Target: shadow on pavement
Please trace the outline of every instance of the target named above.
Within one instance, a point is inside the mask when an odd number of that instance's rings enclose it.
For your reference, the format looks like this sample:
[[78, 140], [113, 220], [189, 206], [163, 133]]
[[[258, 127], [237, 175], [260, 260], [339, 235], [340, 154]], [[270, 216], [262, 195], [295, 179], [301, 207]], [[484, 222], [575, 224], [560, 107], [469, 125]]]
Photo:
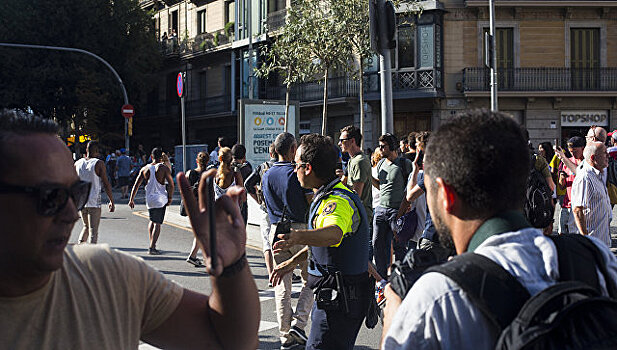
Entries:
[[188, 272], [176, 271], [162, 270], [158, 270], [162, 273], [166, 275], [172, 275], [190, 277], [202, 277], [209, 276], [207, 272], [205, 272], [205, 270], [201, 272]]

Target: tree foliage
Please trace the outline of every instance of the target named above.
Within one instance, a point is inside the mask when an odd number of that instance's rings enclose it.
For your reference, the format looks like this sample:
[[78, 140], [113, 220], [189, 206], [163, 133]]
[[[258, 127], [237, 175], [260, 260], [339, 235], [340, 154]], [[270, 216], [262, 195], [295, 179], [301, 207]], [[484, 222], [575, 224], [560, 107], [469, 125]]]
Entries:
[[[99, 55], [114, 67], [124, 82], [131, 103], [135, 105], [138, 113], [142, 105], [140, 98], [144, 96], [150, 82], [149, 74], [154, 72], [161, 62], [151, 17], [135, 0], [82, 0], [78, 1], [60, 0], [53, 1], [33, 0], [3, 0], [0, 4], [0, 42], [69, 47], [83, 49]], [[0, 80], [3, 87], [0, 91], [0, 106], [25, 109], [30, 108], [35, 112], [55, 119], [62, 125], [68, 128], [75, 125], [77, 134], [90, 133], [100, 137], [110, 133], [123, 134], [124, 118], [119, 114], [123, 99], [119, 84], [107, 67], [93, 58], [79, 53], [0, 47], [3, 62], [0, 66]]]

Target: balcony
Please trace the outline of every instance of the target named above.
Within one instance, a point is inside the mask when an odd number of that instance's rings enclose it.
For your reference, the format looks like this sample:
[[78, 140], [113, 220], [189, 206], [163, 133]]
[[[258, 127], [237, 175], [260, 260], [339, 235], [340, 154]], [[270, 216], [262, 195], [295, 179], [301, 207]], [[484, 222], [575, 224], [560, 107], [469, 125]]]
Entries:
[[[392, 72], [392, 89], [394, 98], [410, 98], [433, 97], [438, 97], [442, 92], [442, 73], [441, 69], [428, 68], [412, 69], [407, 68], [393, 71]], [[364, 90], [367, 95], [368, 100], [380, 98], [380, 77], [378, 72], [368, 72], [364, 74]]]
[[217, 32], [200, 34], [190, 39], [180, 40], [176, 38], [165, 39], [160, 41], [161, 47], [161, 52], [166, 56], [181, 56], [194, 55], [214, 50], [220, 46], [230, 43], [232, 39], [227, 35], [226, 35], [224, 30], [222, 30]]
[[274, 32], [276, 31], [285, 25], [286, 15], [286, 9], [282, 9], [284, 10], [275, 11], [275, 12], [268, 13], [267, 22], [267, 28], [269, 32]]
[[[357, 97], [359, 92], [359, 82], [347, 77], [328, 78], [328, 98], [331, 99], [353, 97]], [[303, 102], [310, 101], [319, 101], [323, 100], [323, 84], [318, 82], [311, 82], [292, 85], [290, 93], [290, 100], [295, 100]], [[276, 99], [281, 100], [285, 99], [286, 86], [268, 86], [260, 90], [260, 97], [267, 99]]]
[[[514, 68], [498, 69], [498, 91], [517, 93], [533, 92], [560, 93], [568, 95], [584, 92], [596, 92], [600, 95], [617, 92], [617, 67], [590, 68], [586, 69], [568, 68], [540, 67], [536, 68]], [[471, 95], [490, 91], [490, 69], [482, 67], [468, 67], [463, 70], [463, 82], [465, 95]]]

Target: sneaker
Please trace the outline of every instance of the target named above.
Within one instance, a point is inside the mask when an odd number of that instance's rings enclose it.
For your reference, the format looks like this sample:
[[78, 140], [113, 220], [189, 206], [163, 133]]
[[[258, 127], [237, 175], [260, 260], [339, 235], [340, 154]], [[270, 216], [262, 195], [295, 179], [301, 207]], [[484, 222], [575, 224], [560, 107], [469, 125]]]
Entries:
[[197, 257], [193, 258], [189, 256], [185, 261], [195, 266], [196, 267], [203, 267], [206, 265], [203, 265], [202, 261], [198, 258]]
[[161, 253], [161, 251], [160, 251], [155, 248], [149, 248], [148, 253], [150, 255], [160, 255]]
[[385, 301], [385, 296], [384, 292], [385, 288], [385, 285], [381, 286], [379, 284], [376, 288], [375, 295], [376, 300], [379, 307], [383, 306], [382, 305]]
[[296, 283], [301, 282], [302, 278], [294, 273], [292, 273], [292, 283]]
[[300, 345], [305, 345], [308, 339], [306, 334], [303, 330], [296, 326], [292, 326], [289, 332], [289, 334], [295, 338]]
[[300, 345], [296, 339], [292, 337], [293, 338], [288, 339], [285, 343], [282, 343], [280, 349], [283, 350], [287, 350], [294, 349], [298, 346]]

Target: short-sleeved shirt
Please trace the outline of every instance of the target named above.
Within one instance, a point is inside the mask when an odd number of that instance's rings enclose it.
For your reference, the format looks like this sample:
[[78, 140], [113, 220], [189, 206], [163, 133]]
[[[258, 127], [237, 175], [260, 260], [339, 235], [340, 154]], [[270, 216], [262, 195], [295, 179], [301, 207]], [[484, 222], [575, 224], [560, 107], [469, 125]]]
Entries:
[[292, 222], [299, 223], [307, 223], [307, 216], [309, 207], [306, 198], [306, 194], [313, 193], [308, 189], [302, 188], [294, 171], [294, 166], [289, 162], [275, 162], [271, 168], [264, 174], [262, 181], [263, 191], [270, 222], [274, 224], [280, 221], [284, 207], [287, 209], [286, 213]]
[[[435, 242], [438, 242], [438, 237], [427, 203], [426, 210], [426, 214], [423, 233], [421, 237], [428, 239]], [[423, 171], [418, 174], [418, 179], [417, 184], [426, 194], [426, 189], [424, 179], [424, 173]]]
[[547, 161], [541, 156], [536, 156], [535, 159], [535, 163], [534, 165], [536, 170], [538, 170], [542, 175], [542, 177], [546, 179], [546, 178], [551, 177], [551, 175], [549, 167]]
[[110, 249], [107, 245], [78, 245], [65, 248], [63, 266], [52, 273], [49, 282], [38, 290], [23, 296], [10, 298], [0, 297], [0, 349], [85, 349], [89, 348], [106, 349], [138, 349], [140, 338], [157, 329], [176, 309], [183, 295], [183, 288], [165, 277], [142, 260], [121, 252]]
[[[322, 200], [316, 212], [318, 213], [313, 220], [313, 228], [320, 228], [335, 225], [339, 227], [343, 233], [343, 235], [340, 242], [331, 247], [338, 247], [345, 236], [357, 230], [360, 224], [360, 216], [357, 210], [354, 210], [354, 203], [348, 199], [336, 194], [332, 194]], [[339, 182], [332, 188], [342, 188], [340, 189], [349, 190]]]
[[131, 167], [131, 161], [129, 157], [125, 155], [123, 155], [118, 158], [116, 166], [117, 168], [118, 176], [121, 177], [128, 177], [130, 173]]
[[358, 194], [364, 205], [368, 218], [372, 218], [372, 170], [370, 162], [368, 158], [364, 153], [361, 152], [350, 159], [347, 166], [348, 170], [348, 176], [347, 185], [351, 188], [353, 188], [353, 183], [363, 182], [364, 186], [362, 192]]
[[[560, 163], [560, 170], [565, 172], [567, 176], [566, 179], [566, 193], [564, 197], [563, 206], [565, 208], [570, 208], [571, 206], [570, 202], [572, 194], [571, 195], [572, 190], [572, 186], [576, 175], [576, 173], [572, 172], [564, 163]], [[578, 167], [581, 161], [573, 157], [568, 159], [573, 162]]]
[[582, 167], [578, 168], [576, 176], [572, 186], [571, 208], [582, 207], [585, 219], [586, 229], [590, 236], [595, 237], [604, 242], [609, 248], [611, 245], [611, 239], [609, 227], [612, 216], [612, 209], [605, 182], [602, 179], [602, 172], [591, 166], [588, 162], [584, 161]]
[[[397, 209], [400, 207], [405, 193], [406, 182], [407, 178], [404, 174], [411, 171], [413, 165], [408, 159], [400, 157], [392, 162], [386, 159], [378, 165], [378, 175], [380, 194], [380, 207]], [[405, 166], [405, 170], [401, 168]]]

